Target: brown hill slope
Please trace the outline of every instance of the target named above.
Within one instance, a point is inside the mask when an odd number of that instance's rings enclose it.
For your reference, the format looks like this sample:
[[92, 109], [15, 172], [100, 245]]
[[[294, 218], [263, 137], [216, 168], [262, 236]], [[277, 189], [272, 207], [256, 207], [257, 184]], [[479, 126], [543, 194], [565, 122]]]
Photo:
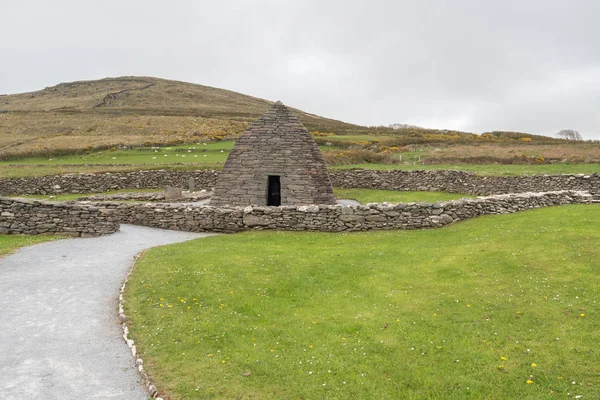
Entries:
[[[120, 77], [97, 80], [64, 83], [35, 92], [0, 96], [0, 155], [4, 158], [20, 154], [55, 154], [122, 145], [163, 144], [201, 140], [217, 137], [233, 137], [243, 132], [250, 122], [266, 111], [272, 103], [265, 100], [222, 89], [182, 82], [148, 77]], [[296, 114], [310, 130], [331, 131], [338, 133], [357, 132], [361, 127], [294, 110]]]
[[[273, 102], [227, 90], [189, 83], [148, 77], [120, 77], [97, 80], [63, 83], [34, 92], [11, 95], [0, 95], [0, 160], [23, 156], [46, 156], [81, 152], [86, 150], [126, 146], [189, 143], [217, 138], [235, 137], [269, 108]], [[370, 142], [377, 142], [379, 147], [392, 147], [414, 145], [454, 146], [487, 143], [549, 144], [564, 143], [562, 140], [516, 132], [490, 132], [479, 135], [465, 132], [408, 127], [401, 129], [386, 127], [367, 127], [350, 124], [292, 109], [294, 113], [310, 131], [332, 132], [338, 135], [349, 135], [346, 146], [370, 146]], [[316, 138], [321, 145], [329, 142], [332, 138]], [[378, 135], [371, 140], [366, 140], [363, 135]]]

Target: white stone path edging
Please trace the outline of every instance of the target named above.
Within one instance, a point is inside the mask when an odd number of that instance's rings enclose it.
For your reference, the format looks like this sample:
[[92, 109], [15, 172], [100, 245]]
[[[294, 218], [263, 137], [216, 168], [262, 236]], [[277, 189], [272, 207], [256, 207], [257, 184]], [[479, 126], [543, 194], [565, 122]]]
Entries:
[[128, 318], [124, 311], [124, 294], [130, 275], [134, 270], [138, 261], [146, 250], [143, 250], [136, 255], [132, 264], [121, 286], [119, 296], [119, 306], [118, 317], [121, 324], [123, 333], [122, 338], [130, 349], [132, 355], [135, 359], [135, 364], [138, 371], [149, 394], [153, 398], [157, 400], [163, 400], [163, 397], [158, 397], [159, 391], [153, 383], [150, 377], [146, 372], [143, 366], [143, 359], [139, 356], [134, 340], [129, 338], [129, 328], [127, 324]]
[[144, 369], [143, 365], [143, 361], [138, 355], [134, 340], [128, 338], [129, 330], [127, 323], [127, 317], [124, 311], [124, 299], [123, 295], [130, 276], [134, 269], [137, 262], [144, 252], [142, 251], [137, 254], [133, 263], [124, 280], [120, 290], [119, 299], [119, 320], [121, 324], [123, 333], [122, 337], [131, 351], [132, 355], [135, 359], [135, 364], [139, 373], [150, 396], [158, 400], [164, 400], [160, 397], [157, 397], [159, 393], [156, 387], [152, 382], [151, 379]]

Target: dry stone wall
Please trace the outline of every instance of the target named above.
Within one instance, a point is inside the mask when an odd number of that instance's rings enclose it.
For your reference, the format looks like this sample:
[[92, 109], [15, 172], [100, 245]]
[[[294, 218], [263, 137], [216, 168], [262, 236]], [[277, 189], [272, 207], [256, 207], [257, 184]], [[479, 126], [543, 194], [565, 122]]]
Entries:
[[[444, 170], [418, 171], [331, 170], [329, 174], [334, 187], [353, 188], [364, 188], [405, 191], [443, 191], [479, 195], [568, 190], [581, 190], [596, 194], [600, 193], [600, 177], [597, 173], [591, 174], [512, 176], [482, 176], [471, 172]], [[215, 186], [218, 172], [210, 170], [184, 171], [153, 170], [146, 171], [87, 174], [74, 174], [12, 179], [0, 179], [0, 195], [83, 193], [102, 192], [119, 189], [162, 188], [168, 186], [188, 188], [190, 177], [194, 179], [195, 188], [210, 190]]]
[[[475, 199], [466, 199], [435, 204], [417, 203], [392, 205], [387, 203], [358, 206], [322, 205], [270, 207], [234, 207], [194, 206], [182, 204], [139, 204], [106, 202], [70, 204], [17, 200], [0, 197], [0, 233], [64, 233], [82, 236], [93, 236], [115, 232], [119, 227], [119, 222], [162, 228], [191, 231], [236, 232], [259, 229], [331, 231], [360, 231], [380, 229], [415, 229], [437, 227], [481, 215], [513, 212], [532, 208], [562, 204], [600, 202], [600, 178], [598, 174], [582, 175], [541, 175], [517, 177], [488, 177], [460, 171], [389, 171], [346, 170], [330, 172], [334, 186], [350, 188], [369, 188], [373, 189], [443, 191], [481, 195], [514, 193]], [[170, 171], [162, 170], [113, 173], [60, 175], [30, 178], [0, 180], [0, 195], [102, 192], [115, 189], [154, 188], [169, 186], [186, 187], [192, 177], [196, 188], [211, 189], [215, 184], [217, 175], [215, 171]]]
[[13, 199], [0, 197], [0, 234], [27, 234], [31, 235], [42, 234], [60, 234], [72, 236], [91, 237], [113, 233], [119, 230], [119, 223], [108, 214], [106, 210], [86, 205], [78, 205]]
[[161, 228], [197, 232], [209, 231], [229, 233], [254, 230], [329, 231], [327, 232], [436, 228], [455, 222], [483, 215], [510, 213], [540, 207], [567, 204], [586, 204], [594, 201], [590, 193], [574, 191], [557, 191], [555, 192], [512, 194], [451, 201], [433, 204], [425, 203], [391, 204], [385, 203], [356, 206], [328, 205], [294, 206], [271, 207], [257, 206], [226, 208], [207, 206], [198, 207], [182, 205], [160, 204], [129, 204], [105, 202], [92, 204], [97, 207], [106, 209], [115, 220], [125, 223]]
[[591, 174], [532, 175], [528, 176], [486, 176], [478, 175], [472, 172], [449, 170], [412, 170], [408, 171], [396, 170], [386, 171], [364, 170], [337, 170], [330, 173], [333, 186], [345, 188], [364, 188], [403, 191], [440, 191], [478, 195], [490, 195], [499, 194], [569, 190], [587, 191], [591, 193], [600, 193], [600, 177], [597, 173]]
[[42, 194], [85, 193], [100, 193], [112, 190], [124, 189], [163, 188], [167, 186], [188, 188], [190, 178], [193, 178], [195, 187], [200, 189], [214, 187], [217, 175], [216, 171], [208, 170], [186, 171], [154, 170], [143, 171], [85, 174], [69, 174], [22, 178], [6, 178], [0, 179], [0, 195], [7, 196]]
[[280, 180], [275, 191], [279, 200], [275, 205], [335, 204], [336, 202], [328, 174], [327, 166], [319, 149], [308, 131], [302, 124], [281, 102], [277, 102], [242, 134], [231, 151], [217, 182], [211, 204], [217, 206], [227, 206], [268, 205], [267, 194], [269, 190], [269, 176], [275, 176]]

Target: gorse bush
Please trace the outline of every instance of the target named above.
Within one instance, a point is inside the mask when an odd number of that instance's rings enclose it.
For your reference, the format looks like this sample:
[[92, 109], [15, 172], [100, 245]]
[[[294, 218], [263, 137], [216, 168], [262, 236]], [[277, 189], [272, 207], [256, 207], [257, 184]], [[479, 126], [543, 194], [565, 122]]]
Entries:
[[353, 149], [349, 150], [345, 150], [336, 152], [325, 152], [323, 155], [326, 162], [330, 165], [344, 165], [353, 164], [376, 163], [391, 164], [398, 163], [399, 159], [394, 154], [386, 152], [378, 152], [370, 150], [358, 150]]

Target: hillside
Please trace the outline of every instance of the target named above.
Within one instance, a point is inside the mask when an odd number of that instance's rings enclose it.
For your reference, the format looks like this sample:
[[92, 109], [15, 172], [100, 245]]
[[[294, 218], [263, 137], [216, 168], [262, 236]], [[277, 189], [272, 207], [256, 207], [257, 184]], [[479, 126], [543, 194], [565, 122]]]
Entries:
[[[236, 137], [243, 132], [250, 123], [270, 107], [270, 101], [222, 89], [189, 83], [148, 77], [120, 77], [97, 80], [63, 83], [34, 92], [10, 95], [0, 95], [0, 161], [27, 156], [54, 156], [119, 147], [170, 145]], [[315, 136], [320, 145], [334, 145], [344, 148], [360, 148], [375, 153], [400, 151], [414, 150], [414, 146], [444, 148], [466, 147], [470, 150], [476, 145], [515, 145], [498, 159], [482, 159], [490, 155], [489, 149], [480, 149], [475, 152], [459, 149], [458, 159], [466, 158], [472, 161], [495, 162], [515, 161], [515, 155], [533, 154], [522, 146], [566, 144], [564, 140], [516, 132], [490, 132], [479, 134], [448, 130], [427, 129], [415, 126], [405, 125], [367, 127], [350, 124], [291, 109]], [[580, 146], [574, 147], [569, 144], [569, 150], [553, 157], [559, 159], [571, 159], [578, 154]], [[457, 158], [455, 154], [443, 155], [439, 153], [427, 159], [439, 158], [447, 161]], [[341, 160], [346, 163], [346, 153], [340, 153]], [[541, 151], [538, 155], [545, 156], [548, 151]]]
[[[203, 140], [218, 137], [236, 137], [254, 120], [270, 107], [270, 101], [222, 89], [188, 83], [148, 77], [121, 77], [97, 80], [63, 83], [34, 92], [0, 96], [0, 155], [7, 156], [21, 154], [59, 154], [93, 148], [103, 148], [122, 145], [165, 144]], [[356, 132], [360, 127], [295, 110], [296, 114], [310, 130], [333, 131], [337, 133]]]

